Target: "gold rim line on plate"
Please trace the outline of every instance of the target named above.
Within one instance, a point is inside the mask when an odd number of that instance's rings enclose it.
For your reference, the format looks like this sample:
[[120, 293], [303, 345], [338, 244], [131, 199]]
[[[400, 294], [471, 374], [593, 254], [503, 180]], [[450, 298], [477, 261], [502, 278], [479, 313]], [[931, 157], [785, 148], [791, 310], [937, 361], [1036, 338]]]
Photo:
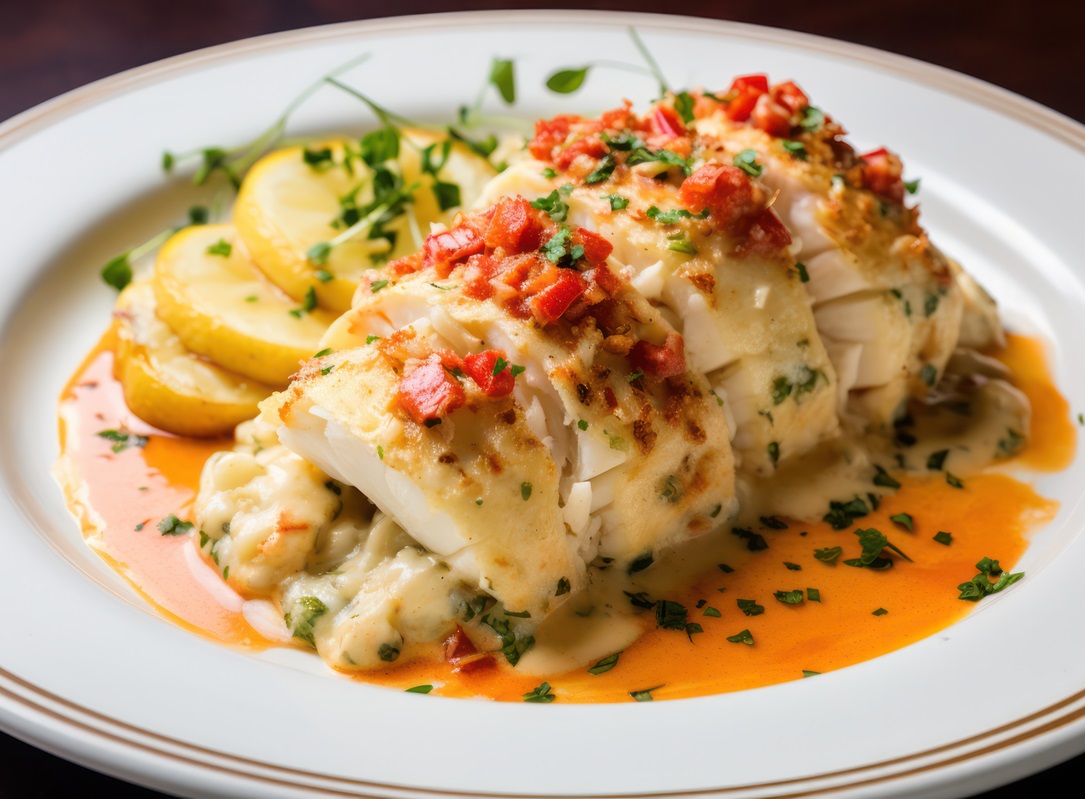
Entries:
[[[434, 789], [368, 781], [289, 768], [198, 746], [113, 719], [51, 693], [0, 668], [0, 680], [6, 680], [24, 690], [24, 695], [0, 684], [0, 695], [31, 710], [92, 735], [189, 766], [285, 787], [318, 790], [327, 796], [378, 797], [340, 787], [320, 787], [286, 779], [290, 776], [366, 789], [390, 790], [417, 797], [485, 797], [493, 799], [556, 799], [567, 796], [590, 796], [608, 799], [643, 799], [654, 796], [726, 795], [740, 792], [797, 787], [797, 791], [773, 794], [771, 799], [798, 799], [891, 782], [977, 759], [1012, 747], [1085, 719], [1085, 706], [1072, 707], [1085, 700], [1085, 690], [1025, 716], [982, 733], [908, 755], [835, 771], [782, 780], [723, 787], [628, 794], [533, 794], [499, 793], [446, 789]], [[919, 765], [886, 775], [802, 790], [802, 784], [851, 776], [859, 777], [873, 770], [904, 765], [940, 754], [953, 755], [937, 762]], [[46, 706], [45, 702], [61, 706], [94, 720], [172, 747], [193, 753], [187, 756], [129, 738], [64, 714]], [[974, 745], [1041, 720], [1038, 726], [970, 751], [954, 754], [955, 750]], [[284, 776], [279, 778], [254, 773], [242, 767], [274, 772]], [[209, 762], [208, 758], [236, 763], [233, 768]], [[31, 698], [36, 695], [41, 701], [36, 702]]]
[[[589, 24], [609, 28], [631, 24], [641, 29], [675, 33], [713, 33], [840, 57], [877, 67], [897, 77], [905, 77], [929, 89], [955, 95], [1054, 138], [1085, 154], [1085, 126], [1052, 109], [976, 78], [901, 55], [810, 34], [704, 18], [598, 11], [475, 11], [347, 22], [265, 35], [194, 51], [131, 69], [71, 91], [0, 123], [0, 151], [99, 102], [200, 68], [237, 59], [320, 42], [353, 38], [359, 35], [404, 32], [437, 25], [443, 29], [518, 24]], [[197, 747], [102, 715], [54, 695], [0, 668], [0, 676], [22, 687], [28, 696], [0, 687], [1, 695], [36, 712], [105, 739], [187, 765], [283, 787], [313, 789], [293, 782], [208, 763], [208, 756], [274, 772], [353, 786], [397, 791], [418, 796], [481, 796], [514, 799], [543, 799], [543, 795], [434, 790], [330, 776], [288, 768]], [[973, 745], [1040, 720], [1085, 699], [1085, 689], [1045, 708], [982, 733], [915, 754], [832, 772], [776, 782], [665, 793], [672, 796], [719, 795], [761, 789], [800, 787], [802, 783], [863, 774], [875, 769], [901, 765]], [[978, 749], [896, 773], [832, 786], [774, 795], [774, 799], [798, 799], [848, 789], [892, 782], [992, 754], [1085, 719], [1085, 706], [1053, 717], [1039, 726]], [[201, 755], [204, 759], [184, 756], [133, 740], [61, 714], [30, 698], [32, 694], [102, 722]], [[357, 797], [368, 795], [336, 788], [315, 788], [325, 795]], [[610, 799], [639, 799], [653, 794], [605, 794]]]

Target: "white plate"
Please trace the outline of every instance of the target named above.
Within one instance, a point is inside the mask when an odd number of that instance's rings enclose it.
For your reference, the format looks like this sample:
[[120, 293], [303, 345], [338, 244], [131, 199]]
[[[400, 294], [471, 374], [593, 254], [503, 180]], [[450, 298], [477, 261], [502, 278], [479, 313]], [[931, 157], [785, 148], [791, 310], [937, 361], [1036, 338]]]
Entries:
[[[981, 82], [899, 57], [808, 36], [705, 20], [627, 15], [504, 12], [395, 19], [298, 31], [214, 48], [135, 70], [63, 96], [0, 126], [0, 246], [3, 268], [0, 419], [4, 561], [0, 600], [8, 619], [0, 651], [0, 727], [40, 746], [128, 779], [179, 793], [231, 796], [639, 795], [660, 793], [736, 797], [827, 796], [951, 796], [973, 793], [1033, 772], [1085, 749], [1085, 639], [1074, 616], [1085, 566], [1084, 462], [1036, 481], [1040, 492], [1063, 502], [1058, 518], [1036, 537], [1021, 564], [1028, 578], [941, 634], [881, 658], [805, 681], [702, 699], [590, 706], [501, 704], [410, 695], [333, 678], [312, 656], [240, 654], [185, 632], [156, 616], [84, 545], [48, 473], [56, 452], [55, 399], [64, 381], [106, 324], [114, 294], [96, 278], [101, 262], [171, 222], [192, 198], [183, 181], [166, 184], [156, 167], [162, 150], [244, 141], [268, 123], [306, 82], [364, 50], [374, 55], [351, 79], [405, 115], [448, 119], [457, 104], [472, 97], [493, 55], [516, 57], [523, 115], [602, 109], [624, 95], [643, 103], [655, 89], [652, 80], [599, 69], [577, 96], [556, 98], [541, 87], [550, 70], [596, 57], [637, 60], [623, 26], [635, 23], [675, 85], [724, 84], [735, 74], [756, 71], [797, 78], [818, 104], [846, 123], [860, 146], [887, 143], [905, 154], [909, 175], [921, 175], [924, 216], [935, 239], [993, 288], [1014, 324], [1049, 337], [1059, 383], [1072, 402], [1085, 395], [1085, 371], [1078, 368], [1085, 301], [1078, 216], [1085, 202], [1085, 128], [1045, 109]], [[365, 110], [329, 90], [297, 116], [295, 131], [359, 126]]]

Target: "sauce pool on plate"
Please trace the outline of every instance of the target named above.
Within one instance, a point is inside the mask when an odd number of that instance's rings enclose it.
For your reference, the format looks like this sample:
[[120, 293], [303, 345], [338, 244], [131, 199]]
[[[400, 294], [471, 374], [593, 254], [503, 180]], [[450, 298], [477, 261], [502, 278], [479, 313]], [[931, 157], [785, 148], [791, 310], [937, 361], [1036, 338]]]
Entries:
[[[939, 476], [906, 477], [900, 490], [882, 498], [878, 508], [846, 529], [774, 518], [760, 532], [765, 549], [726, 533], [674, 555], [666, 566], [696, 577], [668, 593], [652, 594], [650, 601], [664, 599], [671, 616], [662, 627], [653, 608], [611, 625], [605, 603], [570, 602], [564, 613], [579, 629], [615, 636], [613, 653], [588, 668], [563, 669], [561, 618], [540, 631], [540, 648], [515, 671], [486, 660], [479, 667], [454, 670], [442, 649], [356, 678], [400, 689], [431, 685], [435, 694], [519, 701], [545, 681], [558, 702], [603, 702], [694, 697], [763, 686], [831, 671], [887, 653], [927, 637], [963, 618], [974, 605], [958, 598], [957, 586], [970, 580], [985, 556], [1012, 566], [1026, 550], [1029, 531], [1053, 517], [1057, 504], [1039, 496], [1028, 484], [999, 470], [969, 477], [959, 489]], [[233, 442], [177, 437], [152, 428], [127, 411], [120, 385], [113, 377], [113, 338], [107, 334], [72, 378], [59, 401], [62, 454], [57, 474], [89, 544], [164, 616], [186, 628], [226, 644], [254, 650], [274, 645], [247, 622], [244, 602], [201, 557], [186, 526], [205, 460]], [[1042, 344], [1033, 338], [1009, 336], [1006, 348], [995, 355], [1009, 367], [1032, 406], [1028, 446], [1012, 463], [1051, 472], [1069, 464], [1077, 442], [1068, 406], [1051, 379]], [[855, 550], [854, 526], [875, 527], [910, 558], [885, 571], [849, 567], [843, 562]], [[831, 557], [837, 546], [849, 552]]]

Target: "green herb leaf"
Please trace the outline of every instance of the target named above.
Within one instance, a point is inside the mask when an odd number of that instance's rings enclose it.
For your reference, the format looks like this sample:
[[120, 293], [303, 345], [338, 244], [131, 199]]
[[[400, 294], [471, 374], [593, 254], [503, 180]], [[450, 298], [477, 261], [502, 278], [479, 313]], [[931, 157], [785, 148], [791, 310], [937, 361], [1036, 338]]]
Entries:
[[944, 531], [939, 531], [933, 536], [933, 540], [939, 543], [947, 546], [951, 544], [952, 540], [952, 534]]
[[520, 489], [522, 498], [525, 501], [529, 500], [532, 494], [533, 487], [531, 483], [526, 481], [521, 483]]
[[400, 650], [396, 647], [387, 643], [382, 643], [378, 651], [378, 655], [383, 662], [393, 662], [397, 660], [400, 654]]
[[804, 598], [804, 592], [800, 589], [787, 591], [782, 590], [774, 592], [774, 597], [783, 604], [798, 604], [803, 602]]
[[660, 685], [650, 688], [629, 692], [630, 696], [637, 702], [653, 701], [652, 692], [664, 686]]
[[879, 608], [872, 612], [872, 615], [876, 616], [880, 616], [887, 615], [888, 611], [883, 608]]
[[903, 512], [890, 516], [890, 520], [900, 526], [910, 531], [914, 530], [914, 522], [913, 518], [910, 514]]
[[749, 148], [742, 151], [735, 156], [732, 163], [748, 175], [755, 178], [760, 177], [763, 171], [763, 167], [757, 160], [757, 152]]
[[194, 527], [193, 523], [188, 521], [183, 521], [173, 514], [169, 514], [158, 522], [156, 526], [161, 535], [168, 535], [173, 536], [186, 534]]
[[601, 182], [610, 177], [616, 167], [616, 163], [612, 155], [606, 154], [598, 163], [593, 171], [584, 178], [585, 185], [593, 185]]
[[431, 187], [431, 189], [437, 202], [439, 209], [443, 212], [461, 205], [461, 192], [458, 184], [441, 181], [435, 181]]
[[415, 686], [404, 690], [406, 691], [404, 692], [422, 694], [429, 694], [435, 687], [431, 684], [424, 684]]
[[568, 578], [563, 577], [558, 580], [555, 596], [560, 596], [571, 592], [571, 584]]
[[821, 602], [821, 597], [819, 589], [813, 588], [806, 588], [806, 595], [808, 600], [814, 602]]
[[827, 563], [834, 563], [840, 556], [843, 552], [843, 548], [839, 546], [815, 549], [814, 554], [815, 559]]
[[954, 475], [947, 471], [945, 474], [946, 482], [952, 487], [960, 489], [964, 489], [964, 485], [962, 481]]
[[901, 483], [888, 474], [884, 468], [879, 465], [875, 464], [875, 474], [872, 481], [874, 485], [895, 489], [901, 488]]
[[536, 209], [545, 211], [554, 222], [564, 222], [569, 211], [569, 207], [561, 198], [559, 191], [555, 190], [548, 195], [530, 202], [531, 207]]
[[625, 209], [629, 204], [629, 200], [618, 194], [612, 194], [608, 195], [601, 195], [602, 199], [608, 200], [612, 211], [619, 211]]
[[784, 150], [794, 158], [805, 161], [808, 157], [808, 152], [803, 142], [788, 140], [781, 140], [781, 144]]
[[949, 453], [949, 449], [945, 449], [934, 452], [928, 456], [927, 467], [930, 470], [935, 471], [942, 470], [946, 459]]
[[287, 625], [291, 630], [293, 636], [306, 641], [311, 645], [315, 645], [313, 634], [313, 628], [315, 621], [328, 612], [328, 608], [319, 598], [312, 596], [301, 596], [295, 604], [293, 612], [286, 614], [285, 619]]
[[595, 675], [603, 674], [611, 670], [618, 663], [621, 652], [618, 652], [604, 658], [597, 662], [595, 665], [588, 669], [588, 673]]
[[588, 74], [590, 67], [585, 65], [584, 67], [559, 70], [548, 77], [545, 84], [550, 91], [561, 94], [572, 94], [581, 88]]
[[747, 616], [755, 616], [763, 614], [765, 610], [765, 608], [752, 599], [737, 599], [737, 607]]
[[737, 634], [727, 637], [727, 641], [734, 643], [739, 643], [754, 646], [754, 638], [748, 629], [745, 629]]
[[504, 102], [509, 105], [515, 104], [516, 98], [514, 65], [512, 60], [494, 58], [492, 62], [488, 80], [498, 91]]

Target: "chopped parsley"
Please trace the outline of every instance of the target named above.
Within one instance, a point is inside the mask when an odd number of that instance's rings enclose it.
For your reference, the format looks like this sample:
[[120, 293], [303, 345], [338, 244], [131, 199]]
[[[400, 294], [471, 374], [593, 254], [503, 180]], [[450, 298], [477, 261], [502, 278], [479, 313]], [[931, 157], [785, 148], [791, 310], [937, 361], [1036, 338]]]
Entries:
[[799, 275], [801, 283], [805, 283], [809, 282], [810, 278], [806, 266], [801, 262], [796, 262], [795, 267]]
[[378, 651], [378, 655], [383, 662], [393, 662], [397, 660], [400, 654], [400, 649], [387, 643], [382, 643]]
[[927, 469], [934, 471], [942, 470], [949, 453], [948, 448], [931, 453], [928, 457], [927, 462]]
[[947, 546], [951, 544], [952, 540], [952, 534], [944, 531], [939, 531], [932, 537], [934, 541]]
[[736, 602], [738, 608], [747, 616], [756, 616], [764, 613], [765, 608], [752, 599], [737, 599]]
[[774, 592], [774, 597], [780, 602], [784, 604], [801, 604], [804, 600], [804, 592], [800, 589], [788, 591], [781, 590]]
[[406, 691], [404, 692], [422, 694], [428, 694], [433, 690], [434, 686], [431, 684], [424, 684], [415, 686], [404, 690]]
[[206, 252], [210, 255], [224, 257], [229, 257], [232, 252], [232, 244], [221, 238], [218, 241], [208, 247]]
[[548, 196], [535, 200], [530, 203], [531, 207], [536, 209], [545, 211], [554, 222], [564, 222], [567, 217], [569, 209], [569, 205], [562, 200], [558, 190], [554, 190]]
[[177, 516], [171, 513], [157, 523], [156, 527], [162, 536], [174, 536], [186, 534], [194, 527], [192, 522], [180, 520]]
[[311, 645], [315, 645], [313, 634], [314, 622], [328, 612], [328, 608], [319, 598], [312, 596], [302, 596], [296, 602], [292, 613], [285, 614], [284, 619], [293, 636], [306, 641]]
[[819, 589], [807, 587], [806, 591], [806, 595], [808, 600], [814, 602], [821, 602], [821, 597]]
[[881, 616], [889, 614], [886, 609], [880, 607], [873, 611], [871, 615], [877, 616]]
[[763, 171], [763, 167], [757, 160], [757, 151], [748, 148], [734, 156], [732, 163], [748, 175], [755, 178], [760, 177]]
[[[571, 590], [571, 584], [568, 578], [563, 577], [558, 580], [555, 596], [560, 596], [569, 593]], [[482, 504], [480, 499], [477, 503]]]
[[668, 236], [668, 250], [690, 255], [696, 255], [697, 251], [690, 241], [688, 237], [685, 233], [679, 233]]
[[780, 452], [779, 443], [774, 441], [767, 444], [767, 452], [770, 460], [774, 467], [778, 463]]
[[522, 695], [525, 702], [538, 703], [549, 703], [554, 701], [556, 697], [551, 691], [551, 685], [547, 682], [543, 682], [530, 692]]
[[781, 140], [782, 148], [793, 157], [799, 160], [807, 160], [808, 154], [805, 144], [803, 142], [788, 140]]
[[794, 571], [798, 571], [802, 570], [802, 566], [798, 564], [791, 562], [784, 561], [784, 565], [787, 570]]
[[629, 692], [630, 696], [637, 702], [653, 701], [652, 692], [664, 686], [662, 684], [654, 687]]
[[612, 211], [617, 211], [624, 210], [629, 204], [629, 200], [618, 194], [612, 194], [608, 195], [601, 195], [602, 199], [608, 200]]
[[833, 547], [815, 549], [814, 554], [815, 559], [822, 562], [832, 564], [838, 559], [843, 552], [843, 548], [838, 545]]
[[746, 541], [748, 550], [752, 552], [762, 551], [768, 549], [769, 545], [762, 535], [753, 531], [748, 528], [735, 527], [730, 530], [732, 534]]
[[946, 482], [952, 487], [960, 489], [964, 489], [964, 484], [959, 478], [947, 471], [945, 475]]
[[901, 512], [890, 517], [890, 520], [901, 527], [911, 532], [914, 528], [914, 521], [912, 516], [905, 512]]
[[833, 529], [841, 530], [851, 526], [855, 519], [867, 516], [871, 510], [863, 499], [857, 497], [845, 503], [831, 501], [829, 511], [823, 518]]
[[[958, 585], [959, 599], [967, 601], [977, 602], [984, 597], [1001, 591], [1025, 577], [1025, 572], [1012, 573], [1004, 572], [998, 561], [985, 557], [976, 564], [978, 572], [970, 581]], [[990, 577], [997, 577], [996, 582], [991, 582]]]
[[520, 491], [522, 499], [525, 501], [529, 500], [532, 494], [533, 487], [531, 483], [526, 481], [521, 483]]
[[96, 435], [113, 443], [111, 447], [112, 452], [119, 453], [130, 447], [143, 448], [149, 441], [148, 437], [113, 429], [98, 431]]
[[910, 562], [912, 561], [906, 554], [890, 542], [886, 536], [875, 528], [855, 529], [854, 533], [858, 536], [862, 552], [859, 558], [844, 560], [845, 565], [876, 570], [884, 570], [892, 567], [893, 563], [891, 558], [882, 556], [883, 551], [887, 549]]
[[585, 185], [593, 185], [602, 182], [611, 176], [616, 166], [613, 156], [607, 153], [598, 163], [593, 171], [584, 178]]
[[893, 489], [897, 489], [901, 488], [901, 483], [887, 473], [885, 469], [879, 465], [875, 464], [875, 474], [872, 481], [874, 485]]
[[605, 673], [611, 670], [618, 662], [621, 652], [618, 652], [604, 658], [597, 662], [595, 665], [588, 669], [588, 674], [597, 675]]
[[500, 637], [502, 645], [502, 653], [510, 665], [515, 667], [524, 653], [534, 646], [535, 640], [533, 636], [518, 636], [511, 629], [507, 620], [493, 617], [488, 614], [482, 617], [481, 622], [491, 628]]
[[707, 217], [709, 212], [707, 208], [698, 214], [694, 214], [685, 209], [678, 208], [665, 211], [661, 211], [657, 206], [654, 205], [649, 207], [646, 213], [649, 218], [663, 225], [673, 225], [682, 219], [691, 219], [689, 218], [703, 219]]
[[744, 630], [734, 635], [726, 637], [728, 642], [735, 643], [739, 643], [754, 646], [754, 638], [748, 629], [744, 629]]

